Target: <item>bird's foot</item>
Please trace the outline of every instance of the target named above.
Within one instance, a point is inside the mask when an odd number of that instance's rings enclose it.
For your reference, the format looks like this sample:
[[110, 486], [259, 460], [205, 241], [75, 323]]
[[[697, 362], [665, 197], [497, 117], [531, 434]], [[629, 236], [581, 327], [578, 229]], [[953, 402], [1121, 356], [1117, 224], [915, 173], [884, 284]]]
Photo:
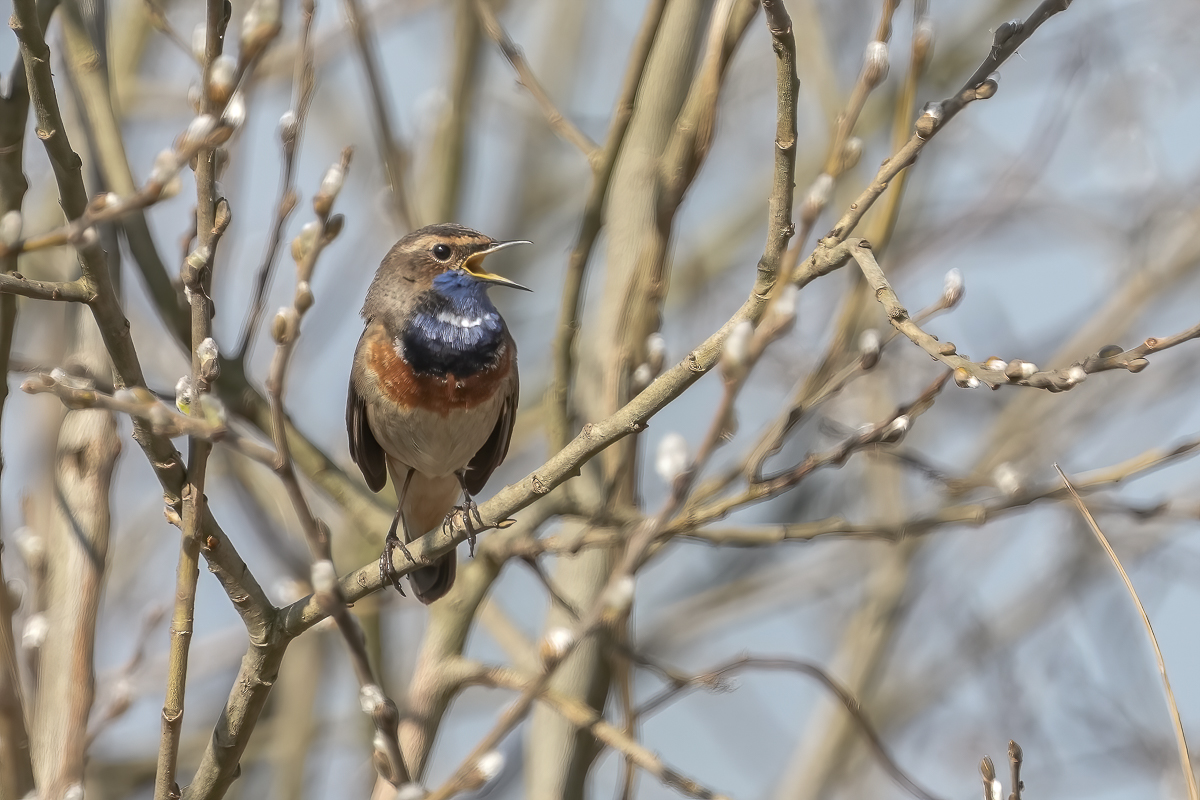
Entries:
[[[474, 557], [474, 553], [477, 534], [486, 528], [479, 513], [477, 504], [468, 495], [462, 505], [456, 506], [446, 517], [443, 522], [443, 532], [448, 535], [452, 535], [452, 526], [455, 515], [462, 514], [463, 524], [466, 531], [470, 557]], [[478, 522], [479, 528], [477, 529], [472, 521], [472, 517]]]
[[398, 537], [396, 531], [400, 516], [398, 512], [385, 539], [384, 548], [379, 560], [379, 564], [381, 583], [386, 584], [390, 583], [402, 596], [406, 596], [401, 586], [399, 577], [396, 572], [393, 556], [393, 546], [398, 546], [409, 562], [415, 564], [415, 560], [406, 547], [404, 541]]

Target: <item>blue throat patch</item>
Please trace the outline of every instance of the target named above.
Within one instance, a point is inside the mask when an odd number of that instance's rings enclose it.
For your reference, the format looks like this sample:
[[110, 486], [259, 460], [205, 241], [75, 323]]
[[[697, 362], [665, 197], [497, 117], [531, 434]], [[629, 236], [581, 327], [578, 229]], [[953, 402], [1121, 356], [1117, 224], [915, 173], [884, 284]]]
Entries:
[[401, 334], [402, 355], [415, 372], [443, 377], [449, 373], [462, 379], [493, 366], [503, 341], [504, 323], [487, 295], [487, 286], [460, 270], [451, 270], [434, 277], [432, 290], [425, 293]]

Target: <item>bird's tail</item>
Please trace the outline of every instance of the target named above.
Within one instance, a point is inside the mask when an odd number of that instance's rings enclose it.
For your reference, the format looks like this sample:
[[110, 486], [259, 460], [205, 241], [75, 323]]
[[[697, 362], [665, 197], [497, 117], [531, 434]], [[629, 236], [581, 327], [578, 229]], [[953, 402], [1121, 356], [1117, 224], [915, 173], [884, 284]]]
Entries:
[[452, 552], [438, 559], [434, 565], [418, 569], [411, 572], [408, 577], [414, 594], [418, 600], [427, 605], [439, 599], [449, 592], [455, 580], [457, 560], [456, 553]]

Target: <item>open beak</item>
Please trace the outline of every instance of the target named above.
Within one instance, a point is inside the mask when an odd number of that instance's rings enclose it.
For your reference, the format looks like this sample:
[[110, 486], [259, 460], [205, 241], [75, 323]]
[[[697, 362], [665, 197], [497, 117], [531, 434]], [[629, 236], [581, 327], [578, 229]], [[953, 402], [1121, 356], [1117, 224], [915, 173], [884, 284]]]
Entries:
[[464, 270], [480, 281], [528, 291], [528, 288], [501, 276], [483, 271], [483, 262], [486, 256], [514, 245], [532, 244], [532, 242], [524, 240], [515, 240], [511, 241], [496, 242], [486, 249], [473, 254], [467, 258], [463, 265]]

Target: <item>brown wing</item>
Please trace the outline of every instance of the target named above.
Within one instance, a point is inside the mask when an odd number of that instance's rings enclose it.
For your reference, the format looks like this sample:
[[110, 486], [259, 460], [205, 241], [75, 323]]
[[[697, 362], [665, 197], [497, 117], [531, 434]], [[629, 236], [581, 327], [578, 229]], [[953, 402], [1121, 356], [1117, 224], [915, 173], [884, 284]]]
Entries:
[[384, 451], [374, 436], [368, 421], [366, 403], [355, 387], [352, 375], [349, 383], [346, 416], [347, 430], [351, 457], [361, 470], [368, 486], [373, 492], [378, 492], [386, 485], [387, 471]]
[[519, 395], [519, 383], [516, 360], [515, 345], [509, 337], [508, 345], [513, 348], [513, 357], [509, 380], [509, 386], [498, 419], [488, 439], [468, 464], [465, 480], [469, 492], [473, 495], [480, 493], [493, 472], [503, 461], [507, 454], [517, 410]]

